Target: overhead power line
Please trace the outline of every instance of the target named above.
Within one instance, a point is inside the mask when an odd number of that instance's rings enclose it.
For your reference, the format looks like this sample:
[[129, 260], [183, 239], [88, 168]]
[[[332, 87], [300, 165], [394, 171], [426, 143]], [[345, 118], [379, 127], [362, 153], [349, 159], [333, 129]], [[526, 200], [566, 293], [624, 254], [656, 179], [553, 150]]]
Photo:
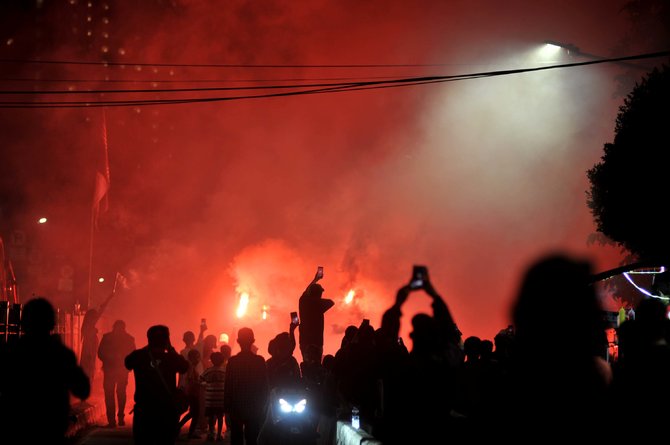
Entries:
[[225, 79], [153, 79], [104, 79], [58, 78], [42, 78], [16, 77], [0, 78], [0, 82], [41, 83], [95, 83], [99, 84], [108, 83], [122, 83], [126, 84], [141, 83], [161, 84], [166, 83], [180, 83], [184, 84], [199, 83], [260, 83], [273, 82], [338, 81], [359, 81], [363, 79], [394, 79], [398, 76], [358, 76], [356, 77], [311, 77], [273, 78]]
[[[204, 93], [216, 91], [243, 91], [253, 89], [291, 89], [295, 90], [254, 95], [179, 98], [167, 99], [85, 100], [73, 101], [12, 101], [0, 102], [0, 108], [65, 108], [139, 106], [185, 104], [282, 97], [313, 94], [319, 94], [399, 87], [448, 82], [489, 77], [493, 77], [591, 65], [643, 59], [666, 57], [670, 55], [670, 51], [660, 52], [621, 57], [539, 67], [484, 72], [458, 75], [413, 77], [384, 80], [318, 84], [278, 85], [273, 85], [261, 87], [242, 87], [177, 89], [147, 90], [94, 90], [85, 92], [77, 91], [53, 90], [39, 92], [38, 94], [95, 94], [120, 93], [128, 94], [165, 93], [171, 94], [189, 92], [197, 92]], [[33, 92], [0, 91], [3, 95], [34, 94]]]
[[403, 68], [440, 67], [453, 66], [453, 64], [200, 64], [176, 63], [125, 62], [93, 61], [57, 60], [23, 59], [0, 59], [0, 63], [40, 64], [55, 65], [77, 65], [100, 66], [129, 66], [152, 67], [177, 67], [200, 68], [270, 68], [274, 69], [281, 68], [293, 69], [300, 68], [348, 68]]

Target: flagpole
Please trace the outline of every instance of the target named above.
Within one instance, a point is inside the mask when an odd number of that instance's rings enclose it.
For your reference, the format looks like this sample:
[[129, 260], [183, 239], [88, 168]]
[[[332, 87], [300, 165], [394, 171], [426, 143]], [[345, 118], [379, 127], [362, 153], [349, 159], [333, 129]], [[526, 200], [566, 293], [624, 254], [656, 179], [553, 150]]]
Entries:
[[88, 277], [88, 288], [87, 295], [86, 310], [88, 311], [90, 307], [92, 290], [93, 254], [93, 245], [94, 235], [95, 217], [96, 207], [94, 204], [91, 209], [90, 233], [89, 246], [89, 254]]
[[87, 292], [87, 311], [91, 303], [92, 292], [93, 274], [94, 240], [94, 236], [100, 211], [100, 207], [104, 200], [105, 206], [104, 210], [107, 210], [107, 196], [110, 185], [110, 173], [108, 155], [108, 141], [107, 136], [106, 113], [104, 108], [102, 108], [102, 134], [104, 154], [103, 159], [103, 172], [98, 171], [97, 165], [96, 167], [93, 202], [91, 213], [90, 232], [89, 255], [88, 294]]

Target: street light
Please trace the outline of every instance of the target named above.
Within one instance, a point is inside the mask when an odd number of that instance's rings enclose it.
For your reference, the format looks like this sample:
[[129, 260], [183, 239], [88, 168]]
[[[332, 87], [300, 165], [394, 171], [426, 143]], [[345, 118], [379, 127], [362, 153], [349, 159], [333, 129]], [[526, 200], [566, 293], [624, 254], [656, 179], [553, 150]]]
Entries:
[[[560, 51], [562, 49], [566, 50], [569, 55], [573, 54], [577, 55], [581, 55], [583, 54], [576, 45], [572, 44], [567, 44], [550, 40], [545, 41], [545, 45], [550, 48], [556, 51]], [[586, 55], [590, 58], [602, 59], [602, 57], [598, 57], [593, 55]]]
[[[603, 60], [608, 59], [605, 57], [583, 52], [575, 45], [571, 43], [564, 43], [552, 40], [548, 40], [543, 43], [545, 43], [545, 47], [544, 51], [554, 51], [552, 54], [562, 49], [566, 51], [568, 55], [575, 57], [580, 57], [592, 60]], [[628, 68], [633, 68], [638, 70], [642, 70], [646, 72], [651, 70], [651, 68], [643, 65], [639, 65], [623, 61], [614, 62]]]

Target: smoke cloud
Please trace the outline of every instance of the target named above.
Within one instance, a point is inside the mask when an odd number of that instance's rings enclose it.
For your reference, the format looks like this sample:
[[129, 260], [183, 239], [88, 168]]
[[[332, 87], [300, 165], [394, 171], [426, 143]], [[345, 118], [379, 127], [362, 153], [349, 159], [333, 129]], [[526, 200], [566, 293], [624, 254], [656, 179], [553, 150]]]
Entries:
[[[594, 227], [586, 205], [587, 171], [600, 157], [603, 143], [611, 139], [620, 98], [614, 97], [616, 67], [596, 66], [390, 89], [209, 103], [105, 108], [111, 179], [109, 206], [93, 236], [93, 257], [89, 257], [89, 219], [95, 163], [102, 143], [102, 109], [0, 110], [12, 181], [2, 181], [4, 191], [18, 183], [22, 200], [12, 224], [26, 226], [40, 210], [54, 216], [51, 232], [34, 235], [53, 256], [41, 271], [57, 274], [60, 263], [72, 263], [77, 269], [75, 299], [86, 300], [89, 259], [95, 276], [123, 272], [129, 283], [109, 306], [105, 320], [126, 319], [129, 331], [141, 339], [151, 323], [170, 325], [175, 344], [186, 329], [197, 331], [199, 319], [207, 317], [210, 333], [234, 335], [239, 326], [254, 327], [260, 352], [266, 354], [268, 340], [289, 326], [289, 315], [319, 265], [325, 267], [324, 295], [337, 303], [326, 315], [326, 353], [336, 353], [345, 327], [367, 318], [378, 328], [384, 310], [393, 304], [396, 290], [409, 280], [413, 264], [425, 264], [463, 333], [489, 339], [509, 323], [508, 310], [523, 271], [530, 261], [550, 250], [561, 249], [592, 258], [598, 271], [617, 266], [620, 252], [586, 243]], [[344, 79], [460, 74], [570, 62], [566, 55], [551, 61], [538, 60], [536, 50], [545, 39], [563, 40], [607, 56], [625, 27], [617, 2], [469, 2], [342, 1], [193, 1], [95, 5], [91, 29], [96, 38], [72, 37], [72, 24], [85, 20], [85, 5], [38, 10], [54, 37], [39, 47], [19, 28], [0, 56], [65, 60], [113, 60], [126, 66], [33, 66], [17, 68], [19, 74], [39, 80], [51, 76], [74, 80], [50, 88], [157, 88], [296, 84], [298, 78], [320, 83]], [[429, 298], [418, 291], [405, 305], [402, 334], [407, 337], [411, 315], [430, 310]], [[257, 65], [285, 65], [293, 68], [161, 66], [150, 63]], [[109, 291], [110, 279], [94, 285], [91, 306], [100, 303]], [[28, 292], [49, 293], [54, 286], [47, 279], [30, 281]], [[246, 316], [235, 315], [241, 291], [250, 294]], [[196, 93], [155, 93], [142, 98], [186, 98]], [[368, 65], [402, 64], [415, 66], [326, 68], [322, 65]], [[557, 314], [547, 314], [548, 322], [556, 318], [567, 302], [557, 302]], [[119, 101], [120, 97], [107, 92], [99, 97]], [[98, 83], [84, 84], [74, 79], [99, 79]], [[349, 304], [344, 300], [351, 289], [356, 294]], [[212, 95], [259, 94], [248, 91]], [[114, 79], [142, 82], [116, 84]]]

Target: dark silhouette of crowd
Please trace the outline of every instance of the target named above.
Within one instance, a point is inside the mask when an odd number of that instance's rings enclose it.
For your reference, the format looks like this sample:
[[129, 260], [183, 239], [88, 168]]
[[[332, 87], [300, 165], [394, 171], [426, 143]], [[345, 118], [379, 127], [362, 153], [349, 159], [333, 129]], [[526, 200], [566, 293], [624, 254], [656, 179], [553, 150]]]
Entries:
[[[136, 350], [120, 321], [100, 344], [100, 358], [106, 357], [104, 346], [114, 333], [124, 332], [124, 372], [132, 371], [135, 380], [133, 435], [136, 444], [172, 444], [189, 421], [188, 438], [195, 439], [207, 432], [207, 441], [219, 441], [228, 436], [232, 445], [295, 443], [295, 431], [284, 431], [275, 407], [286, 394], [299, 394], [305, 401], [288, 407], [292, 415], [306, 407], [302, 444], [334, 445], [337, 421], [349, 423], [354, 409], [360, 417], [360, 430], [386, 444], [548, 440], [566, 440], [578, 437], [608, 440], [625, 437], [614, 424], [624, 422], [632, 438], [648, 440], [661, 432], [669, 413], [667, 401], [670, 391], [665, 381], [670, 369], [670, 323], [665, 302], [654, 298], [642, 299], [633, 317], [618, 327], [619, 356], [615, 361], [607, 355], [606, 327], [590, 261], [560, 252], [543, 255], [527, 266], [511, 308], [511, 324], [489, 339], [471, 335], [464, 338], [444, 298], [434, 286], [426, 269], [420, 286], [402, 283], [392, 304], [383, 313], [378, 326], [366, 318], [345, 328], [338, 351], [323, 356], [325, 316], [335, 302], [322, 297], [325, 291], [316, 275], [298, 301], [300, 319], [268, 341], [268, 360], [256, 352], [254, 330], [242, 326], [235, 335], [240, 351], [234, 355], [228, 343], [217, 348], [215, 336], [204, 336], [204, 323], [197, 340], [190, 330], [183, 335], [186, 348], [179, 353], [171, 346], [169, 327], [157, 324], [147, 331], [147, 346]], [[34, 419], [35, 400], [39, 399], [40, 436], [59, 444], [66, 427], [70, 395], [85, 399], [90, 391], [89, 380], [72, 353], [53, 335], [53, 308], [43, 299], [34, 299], [24, 308], [25, 335], [14, 349], [4, 350], [1, 400], [3, 429], [22, 438]], [[400, 337], [404, 304], [418, 291], [430, 297], [432, 312], [412, 315], [409, 348]], [[115, 408], [112, 384], [106, 384], [108, 423], [123, 422], [123, 398]], [[176, 407], [177, 393], [186, 391], [190, 409], [183, 415]], [[293, 357], [298, 344], [303, 360]], [[102, 362], [118, 364], [118, 355]], [[569, 318], [559, 308], [570, 305]], [[111, 366], [103, 366], [106, 380]]]

